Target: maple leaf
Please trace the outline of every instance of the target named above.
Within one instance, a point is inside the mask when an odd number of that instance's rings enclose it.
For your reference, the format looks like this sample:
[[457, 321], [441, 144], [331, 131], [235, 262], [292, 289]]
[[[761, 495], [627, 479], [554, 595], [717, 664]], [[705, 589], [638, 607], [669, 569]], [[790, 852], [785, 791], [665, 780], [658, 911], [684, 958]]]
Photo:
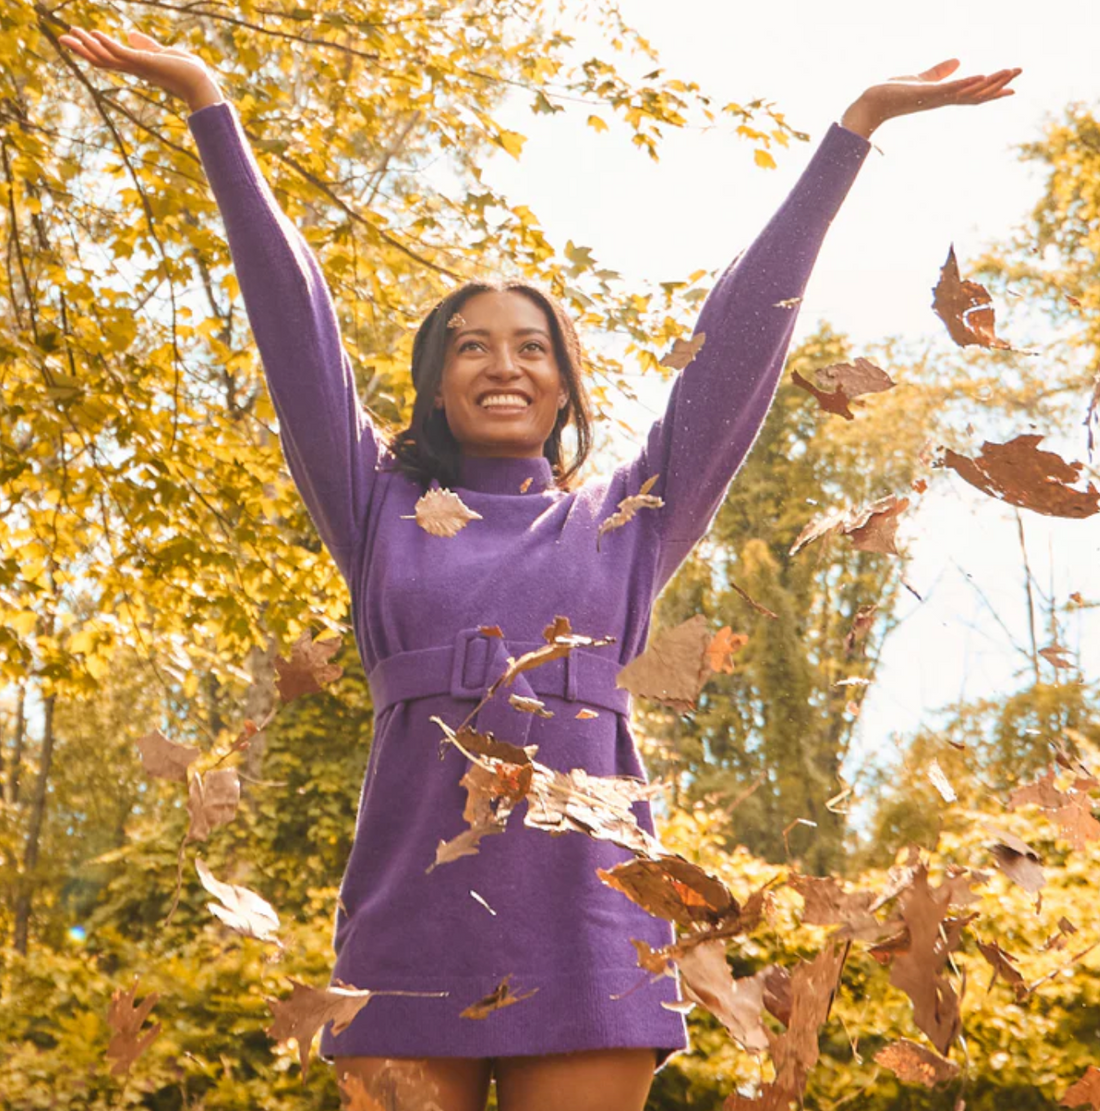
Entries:
[[835, 876], [815, 877], [792, 872], [787, 882], [804, 900], [802, 923], [809, 925], [843, 925], [845, 936], [865, 939], [878, 936], [884, 928], [869, 910], [874, 898], [873, 893], [860, 891], [851, 893], [845, 892], [839, 880]]
[[376, 991], [360, 990], [335, 979], [326, 989], [317, 989], [289, 977], [292, 988], [291, 997], [287, 1000], [264, 998], [272, 1012], [274, 1020], [265, 1032], [280, 1045], [294, 1039], [298, 1047], [303, 1079], [307, 1075], [311, 1045], [318, 1031], [328, 1023], [332, 1022], [332, 1033], [336, 1036], [346, 1029], [358, 1013], [375, 996], [390, 995], [432, 998], [446, 997], [447, 992]]
[[187, 769], [201, 754], [201, 749], [176, 743], [167, 738], [158, 728], [135, 741], [140, 752], [145, 772], [151, 777], [167, 779], [183, 783], [187, 783]]
[[277, 675], [276, 683], [281, 701], [285, 704], [298, 697], [318, 692], [325, 684], [335, 681], [343, 674], [343, 668], [328, 662], [341, 646], [340, 638], [332, 638], [322, 641], [314, 641], [307, 629], [302, 633], [292, 647], [289, 660], [277, 656], [274, 664]]
[[701, 332], [694, 335], [691, 339], [686, 341], [681, 338], [675, 338], [672, 350], [659, 361], [659, 365], [682, 371], [692, 362], [705, 343], [706, 335]]
[[225, 883], [216, 879], [201, 858], [196, 858], [195, 865], [203, 887], [218, 899], [221, 904], [208, 903], [207, 908], [231, 929], [245, 936], [264, 941], [270, 940], [275, 941], [274, 932], [279, 926], [279, 919], [274, 909], [261, 897], [245, 887]]
[[1054, 811], [1051, 816], [1061, 827], [1062, 833], [1075, 849], [1084, 849], [1088, 842], [1100, 839], [1100, 823], [1093, 817], [1087, 799], [1081, 800], [1075, 798], [1070, 804]]
[[447, 489], [433, 488], [420, 497], [415, 505], [414, 515], [401, 515], [401, 519], [414, 519], [423, 530], [436, 537], [452, 538], [472, 521], [483, 519], [481, 515], [467, 507], [456, 493]]
[[1002, 872], [1030, 894], [1036, 894], [1045, 884], [1045, 878], [1041, 865], [1041, 857], [1026, 842], [1007, 831], [994, 827], [987, 827], [996, 840], [990, 849], [996, 863]]
[[707, 667], [714, 673], [734, 674], [734, 667], [732, 657], [736, 653], [748, 643], [749, 637], [744, 634], [733, 634], [730, 626], [725, 626], [712, 638], [705, 651], [705, 659]]
[[674, 959], [681, 972], [681, 987], [686, 1000], [702, 1006], [717, 1018], [737, 1042], [750, 1052], [759, 1053], [768, 1048], [767, 1033], [761, 1021], [761, 1014], [764, 1008], [763, 993], [767, 971], [735, 980], [732, 976], [726, 959], [725, 944], [719, 940], [711, 940], [694, 946]]
[[817, 400], [821, 410], [840, 416], [849, 421], [854, 420], [855, 416], [851, 411], [848, 404], [850, 397], [842, 387], [827, 391], [820, 389], [801, 375], [797, 370], [792, 370], [792, 380], [795, 385], [811, 394]]
[[930, 1088], [955, 1078], [959, 1072], [959, 1065], [908, 1039], [900, 1039], [886, 1045], [875, 1054], [874, 1061], [893, 1072], [903, 1082], [919, 1083]]
[[934, 292], [933, 309], [945, 323], [953, 340], [960, 346], [979, 345], [988, 348], [1012, 350], [1009, 344], [995, 335], [995, 317], [991, 297], [986, 289], [977, 282], [961, 279], [956, 256], [952, 245]]
[[1068, 937], [1078, 932], [1077, 927], [1064, 916], [1058, 920], [1056, 933], [1047, 939], [1040, 948], [1043, 952], [1063, 949]]
[[1083, 465], [1079, 461], [1068, 465], [1058, 454], [1037, 448], [1044, 436], [1037, 434], [1022, 434], [1003, 444], [985, 441], [978, 456], [971, 459], [945, 448], [941, 465], [952, 468], [968, 483], [992, 497], [1045, 515], [1078, 519], [1089, 517], [1100, 511], [1100, 494], [1090, 481], [1084, 491], [1074, 489], [1070, 484], [1078, 481]]
[[1016, 788], [1010, 793], [1007, 805], [1009, 809], [1015, 809], [1023, 805], [1033, 804], [1045, 809], [1057, 809], [1067, 805], [1070, 801], [1070, 796], [1059, 790], [1055, 785], [1055, 771], [1049, 768], [1038, 780], [1031, 784]]
[[707, 652], [712, 640], [705, 617], [699, 613], [678, 626], [658, 632], [643, 652], [618, 672], [615, 686], [627, 689], [631, 694], [652, 699], [684, 712], [693, 708], [710, 671], [707, 661]]
[[1061, 1102], [1061, 1106], [1072, 1107], [1078, 1107], [1087, 1104], [1095, 1111], [1100, 1111], [1100, 1069], [1094, 1066], [1089, 1066], [1086, 1071], [1067, 1091]]
[[827, 388], [840, 389], [851, 399], [869, 393], [883, 392], [895, 387], [895, 384], [887, 373], [870, 360], [859, 356], [854, 364], [838, 363], [814, 370], [814, 376], [820, 386]]
[[513, 993], [510, 984], [512, 974], [508, 974], [488, 995], [468, 1006], [460, 1013], [460, 1017], [471, 1019], [484, 1019], [490, 1014], [505, 1007], [524, 1001], [534, 995], [540, 989], [537, 987], [520, 994]]
[[661, 498], [649, 493], [659, 476], [655, 474], [649, 477], [641, 486], [638, 494], [628, 496], [620, 501], [616, 511], [604, 520], [599, 526], [597, 533], [597, 551], [599, 551], [602, 537], [606, 532], [619, 528], [631, 520], [641, 508], [662, 508], [665, 503]]
[[196, 773], [192, 776], [189, 787], [188, 810], [191, 822], [184, 842], [205, 841], [212, 830], [233, 820], [237, 812], [240, 796], [239, 776], [235, 768], [209, 770], [205, 775]]
[[994, 942], [986, 943], [979, 940], [977, 944], [979, 951], [993, 969], [993, 974], [987, 989], [991, 989], [998, 977], [1002, 978], [1014, 991], [1018, 1001], [1022, 1001], [1029, 994], [1027, 985], [1016, 966], [1014, 958]]
[[107, 1025], [113, 1032], [107, 1048], [107, 1056], [113, 1063], [110, 1071], [113, 1076], [127, 1073], [132, 1065], [145, 1051], [161, 1032], [161, 1025], [157, 1023], [142, 1035], [141, 1028], [160, 995], [155, 992], [148, 994], [138, 1006], [134, 1005], [137, 988], [136, 979], [130, 991], [116, 990], [112, 995], [108, 1011]]

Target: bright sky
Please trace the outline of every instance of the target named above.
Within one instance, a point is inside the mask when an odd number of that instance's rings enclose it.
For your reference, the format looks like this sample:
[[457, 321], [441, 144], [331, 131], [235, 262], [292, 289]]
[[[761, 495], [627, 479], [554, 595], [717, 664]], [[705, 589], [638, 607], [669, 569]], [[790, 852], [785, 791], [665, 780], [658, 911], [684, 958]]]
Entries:
[[[1065, 0], [1054, 7], [1011, 0], [994, 5], [963, 0], [932, 0], [904, 7], [875, 0], [789, 0], [781, 4], [735, 4], [720, 0], [621, 0], [623, 13], [658, 49], [668, 74], [698, 81], [718, 102], [770, 99], [814, 142], [775, 152], [780, 169], [769, 173], [753, 167], [751, 145], [732, 136], [732, 128], [668, 134], [658, 165], [630, 144], [625, 127], [600, 135], [584, 125], [585, 111], [534, 117], [519, 100], [501, 121], [530, 137], [521, 162], [496, 157], [487, 178], [534, 209], [551, 239], [561, 246], [569, 237], [630, 280], [669, 280], [723, 265], [750, 241], [785, 195], [828, 126], [867, 85], [957, 56], [960, 76], [1020, 66], [1016, 95], [981, 107], [953, 108], [891, 121], [873, 136], [876, 145], [830, 232], [802, 306], [795, 343], [826, 319], [860, 346], [894, 335], [953, 351], [942, 324], [930, 309], [931, 291], [951, 241], [962, 265], [1023, 221], [1041, 194], [1040, 172], [1019, 162], [1014, 146], [1039, 137], [1044, 119], [1059, 115], [1070, 101], [1100, 102], [1100, 65], [1096, 64], [1100, 6], [1095, 0]], [[1011, 689], [1022, 660], [1010, 643], [1027, 643], [1022, 571], [1014, 517], [954, 477], [939, 476], [921, 511], [898, 534], [916, 556], [907, 577], [926, 600], [901, 602], [902, 624], [888, 643], [878, 681], [863, 708], [858, 754], [883, 752], [891, 733], [909, 733], [946, 701]], [[1100, 515], [1085, 521], [1057, 521], [1023, 510], [1032, 568], [1043, 590], [1052, 583], [1061, 602], [1073, 590], [1100, 599]], [[1081, 655], [1086, 675], [1100, 675], [1100, 622], [1095, 611], [1064, 626], [1062, 642]], [[645, 392], [649, 412], [624, 408], [625, 420], [642, 429], [662, 407], [669, 387], [655, 381]], [[1064, 440], [1069, 458], [1086, 460], [1083, 429]], [[972, 575], [1009, 631], [1002, 630], [965, 575]]]

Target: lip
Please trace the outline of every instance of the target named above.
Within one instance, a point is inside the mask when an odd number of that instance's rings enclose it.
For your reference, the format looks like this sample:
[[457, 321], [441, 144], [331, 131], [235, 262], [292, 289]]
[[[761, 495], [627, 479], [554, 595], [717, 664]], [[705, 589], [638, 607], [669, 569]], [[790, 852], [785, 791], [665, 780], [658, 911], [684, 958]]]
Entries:
[[[481, 411], [487, 413], [497, 412], [504, 414], [512, 414], [530, 409], [533, 404], [533, 400], [521, 392], [512, 390], [491, 390], [483, 393], [476, 399], [477, 408]], [[486, 407], [482, 405], [482, 401], [487, 397], [501, 394], [512, 395], [516, 400], [515, 404], [505, 405], [497, 405]]]

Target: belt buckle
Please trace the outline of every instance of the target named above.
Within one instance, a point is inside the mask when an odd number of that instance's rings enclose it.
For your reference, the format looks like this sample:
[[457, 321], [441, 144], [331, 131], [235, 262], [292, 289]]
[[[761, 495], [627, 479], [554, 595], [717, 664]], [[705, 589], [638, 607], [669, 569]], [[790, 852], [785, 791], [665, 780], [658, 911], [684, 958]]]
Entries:
[[473, 699], [477, 701], [484, 697], [490, 652], [486, 651], [485, 662], [477, 685], [466, 685], [465, 674], [469, 647], [472, 642], [480, 637], [488, 640], [476, 626], [458, 631], [454, 642], [450, 686], [450, 696], [457, 699]]

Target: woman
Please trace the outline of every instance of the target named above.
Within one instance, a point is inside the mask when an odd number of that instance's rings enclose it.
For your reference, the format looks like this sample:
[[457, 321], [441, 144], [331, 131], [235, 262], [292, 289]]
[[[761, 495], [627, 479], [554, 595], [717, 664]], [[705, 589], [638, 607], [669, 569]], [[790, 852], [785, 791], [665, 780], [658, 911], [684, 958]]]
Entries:
[[[325, 543], [350, 586], [356, 637], [372, 686], [376, 729], [336, 923], [334, 977], [361, 987], [449, 993], [441, 998], [378, 997], [339, 1037], [324, 1033], [321, 1053], [366, 1082], [387, 1058], [424, 1058], [445, 1111], [479, 1111], [495, 1074], [502, 1111], [637, 1111], [646, 1099], [655, 1066], [686, 1045], [683, 1018], [660, 1004], [675, 999], [675, 984], [666, 978], [639, 988], [632, 937], [657, 947], [671, 940], [670, 929], [600, 882], [595, 873], [626, 858], [625, 850], [580, 836], [552, 837], [514, 821], [503, 835], [484, 839], [477, 852], [428, 871], [439, 844], [463, 831], [465, 759], [451, 746], [441, 762], [434, 714], [457, 726], [512, 657], [540, 644], [542, 630], [560, 613], [580, 632], [617, 638], [610, 648], [583, 650], [520, 676], [512, 690], [542, 699], [553, 719], [518, 712], [498, 695], [478, 713], [476, 725], [514, 743], [539, 745], [539, 760], [560, 770], [582, 766], [592, 774], [645, 776], [629, 728], [629, 703], [614, 676], [644, 645], [654, 598], [708, 527], [772, 402], [796, 314], [782, 303], [801, 296], [823, 238], [868, 151], [870, 134], [890, 117], [951, 104], [977, 104], [1009, 95], [1018, 69], [949, 82], [957, 61], [867, 89], [829, 130], [793, 191], [750, 249], [720, 277], [697, 322], [706, 344], [677, 380], [665, 411], [632, 461], [576, 488], [569, 480], [588, 449], [587, 407], [574, 328], [556, 304], [530, 287], [464, 286], [435, 307], [417, 333], [411, 370], [417, 393], [410, 429], [386, 445], [361, 410], [326, 284], [311, 249], [278, 208], [245, 139], [235, 112], [200, 59], [133, 31], [129, 48], [102, 33], [75, 29], [60, 40], [92, 64], [141, 77], [180, 97], [227, 230], [233, 260], [276, 410], [287, 463]], [[450, 539], [430, 535], [412, 519], [418, 497], [433, 484], [453, 489], [480, 517]], [[653, 476], [663, 505], [596, 539], [600, 523]], [[458, 1015], [510, 974], [515, 991], [536, 993], [479, 1021]], [[574, 420], [582, 456], [567, 467], [559, 435]], [[639, 823], [653, 830], [648, 808], [641, 805]], [[499, 624], [504, 640], [478, 631]]]

